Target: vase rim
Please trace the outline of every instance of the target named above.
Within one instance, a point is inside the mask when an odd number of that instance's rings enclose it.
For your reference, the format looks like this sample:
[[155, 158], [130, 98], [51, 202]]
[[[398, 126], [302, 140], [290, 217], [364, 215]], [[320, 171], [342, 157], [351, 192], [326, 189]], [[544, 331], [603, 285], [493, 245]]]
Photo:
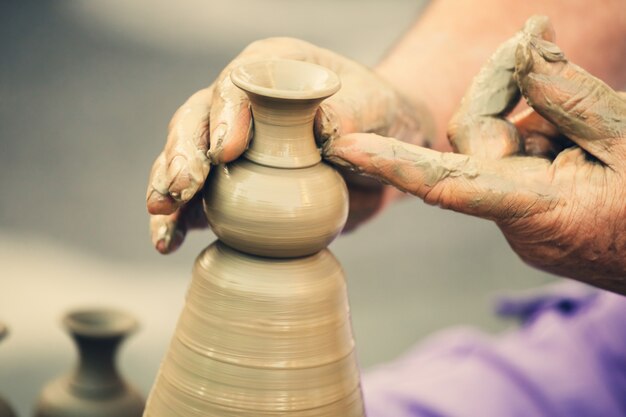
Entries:
[[109, 308], [81, 308], [67, 312], [63, 318], [63, 324], [71, 333], [83, 336], [94, 337], [116, 337], [125, 335], [135, 331], [138, 327], [138, 321], [131, 315], [123, 311]]
[[257, 61], [244, 64], [237, 67], [230, 74], [231, 81], [242, 90], [265, 97], [292, 100], [313, 100], [326, 98], [337, 92], [341, 86], [340, 78], [332, 71], [326, 67], [308, 62], [288, 59], [271, 59]]

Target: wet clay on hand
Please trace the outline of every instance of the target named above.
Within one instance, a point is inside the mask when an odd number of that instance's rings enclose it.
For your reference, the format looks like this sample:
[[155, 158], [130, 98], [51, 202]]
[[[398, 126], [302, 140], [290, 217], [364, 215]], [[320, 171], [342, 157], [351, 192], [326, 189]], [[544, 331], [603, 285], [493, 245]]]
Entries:
[[[520, 43], [532, 38], [541, 38], [553, 41], [555, 36], [554, 31], [548, 19], [542, 16], [533, 16], [526, 23], [523, 29], [499, 47], [473, 80], [449, 124], [448, 136], [455, 152], [474, 155], [483, 158], [497, 159], [506, 156], [517, 154], [521, 151], [521, 142], [516, 127], [504, 118], [517, 104], [521, 96], [518, 85], [513, 78], [517, 48]], [[482, 137], [480, 141], [472, 139], [476, 137]]]
[[[531, 18], [525, 28], [538, 27], [535, 22], [545, 22], [544, 30], [526, 30], [503, 45], [483, 69], [470, 88], [450, 127], [451, 139], [458, 150], [469, 155], [440, 153], [387, 138], [355, 134], [336, 139], [325, 147], [325, 154], [330, 161], [380, 179], [424, 199], [427, 203], [496, 221], [511, 246], [524, 261], [546, 271], [626, 294], [626, 223], [623, 203], [626, 199], [626, 100], [600, 80], [568, 61], [556, 45], [546, 40], [551, 32], [546, 18]], [[518, 146], [521, 131], [539, 135], [554, 146], [541, 145], [541, 157], [523, 156], [524, 147]], [[501, 118], [517, 103], [516, 87], [538, 115], [526, 114], [513, 124]], [[495, 65], [504, 54], [509, 59], [514, 50], [513, 72], [509, 63], [504, 67]], [[498, 88], [494, 90], [484, 84], [492, 75]]]

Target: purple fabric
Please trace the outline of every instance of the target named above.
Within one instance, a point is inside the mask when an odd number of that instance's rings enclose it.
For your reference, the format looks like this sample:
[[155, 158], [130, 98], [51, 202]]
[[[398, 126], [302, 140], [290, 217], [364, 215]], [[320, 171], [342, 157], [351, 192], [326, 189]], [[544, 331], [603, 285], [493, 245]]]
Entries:
[[545, 292], [501, 301], [498, 309], [501, 314], [518, 316], [523, 322], [520, 328], [495, 337], [467, 328], [449, 330], [433, 336], [396, 361], [376, 368], [363, 376], [363, 387], [368, 417], [611, 417], [626, 416], [626, 298], [575, 283], [549, 287]]

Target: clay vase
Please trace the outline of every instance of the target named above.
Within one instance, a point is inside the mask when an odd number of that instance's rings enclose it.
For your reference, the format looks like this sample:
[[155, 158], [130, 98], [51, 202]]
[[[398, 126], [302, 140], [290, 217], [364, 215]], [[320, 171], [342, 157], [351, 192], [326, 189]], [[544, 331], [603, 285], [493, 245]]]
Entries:
[[362, 417], [364, 412], [344, 275], [340, 265], [326, 247], [343, 227], [347, 214], [347, 189], [340, 175], [322, 162], [313, 138], [313, 119], [319, 103], [339, 89], [339, 79], [327, 69], [302, 62], [281, 60], [250, 64], [234, 70], [230, 78], [250, 96], [254, 121], [254, 137], [244, 158], [215, 170], [205, 190], [205, 211], [212, 227], [220, 239], [202, 252], [195, 262], [192, 282], [174, 335], [146, 405], [145, 417], [248, 417], [279, 416], [308, 417]]
[[322, 250], [339, 234], [345, 223], [348, 211], [346, 186], [341, 176], [327, 164], [323, 163], [313, 135], [313, 121], [320, 102], [336, 92], [340, 86], [339, 77], [325, 68], [304, 62], [287, 60], [257, 62], [236, 68], [231, 75], [232, 82], [244, 91], [250, 99], [254, 123], [254, 134], [249, 148], [239, 160], [217, 169], [211, 176], [204, 195], [205, 211], [214, 233], [227, 245], [250, 254], [274, 257], [293, 257], [309, 255]]
[[35, 417], [138, 417], [142, 415], [144, 404], [143, 398], [136, 389], [123, 380], [116, 368], [115, 359], [117, 350], [121, 342], [138, 327], [136, 320], [124, 312], [106, 309], [90, 309], [70, 312], [63, 318], [63, 323], [78, 348], [79, 362], [73, 371], [53, 381], [45, 386], [39, 398], [35, 413]]
[[[0, 398], [0, 417], [15, 417], [16, 415], [12, 409], [7, 402]], [[0, 323], [0, 341], [5, 338], [8, 332], [7, 328], [6, 327], [3, 323]], [[0, 374], [1, 376], [1, 371]]]

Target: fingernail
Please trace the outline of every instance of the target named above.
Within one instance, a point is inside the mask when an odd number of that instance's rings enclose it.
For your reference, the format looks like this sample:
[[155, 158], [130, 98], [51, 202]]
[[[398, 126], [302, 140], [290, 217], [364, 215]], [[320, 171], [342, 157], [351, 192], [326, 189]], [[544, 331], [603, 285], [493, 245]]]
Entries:
[[336, 113], [332, 107], [326, 104], [322, 104], [319, 109], [319, 116], [316, 120], [314, 125], [316, 136], [316, 141], [324, 146], [329, 141], [339, 136], [339, 119], [336, 114]]
[[168, 225], [167, 224], [163, 224], [157, 229], [156, 236], [157, 245], [160, 243], [162, 243], [166, 249], [169, 244], [169, 242], [171, 238]]
[[176, 229], [174, 225], [163, 224], [157, 229], [155, 241], [156, 239], [155, 247], [160, 253], [164, 254], [169, 253], [175, 250], [179, 247], [182, 242], [184, 238], [184, 234], [180, 230]]
[[514, 77], [518, 83], [530, 72], [533, 66], [533, 58], [529, 48], [529, 44], [526, 42], [524, 42], [519, 44], [516, 50], [515, 59], [516, 57]]
[[345, 168], [353, 172], [354, 172], [358, 173], [362, 171], [360, 168], [355, 165], [336, 156], [332, 155], [328, 156], [328, 155], [324, 158], [328, 161], [340, 167]]
[[192, 192], [188, 189], [184, 189], [181, 194], [181, 200], [185, 202], [189, 201], [193, 196]]
[[156, 243], [155, 247], [158, 252], [162, 254], [166, 254], [168, 251], [167, 245], [165, 241], [166, 240], [160, 240]]
[[531, 48], [537, 51], [540, 56], [544, 59], [549, 62], [561, 62], [566, 61], [565, 55], [559, 47], [555, 44], [551, 42], [541, 39], [537, 38], [533, 38], [530, 43]]

